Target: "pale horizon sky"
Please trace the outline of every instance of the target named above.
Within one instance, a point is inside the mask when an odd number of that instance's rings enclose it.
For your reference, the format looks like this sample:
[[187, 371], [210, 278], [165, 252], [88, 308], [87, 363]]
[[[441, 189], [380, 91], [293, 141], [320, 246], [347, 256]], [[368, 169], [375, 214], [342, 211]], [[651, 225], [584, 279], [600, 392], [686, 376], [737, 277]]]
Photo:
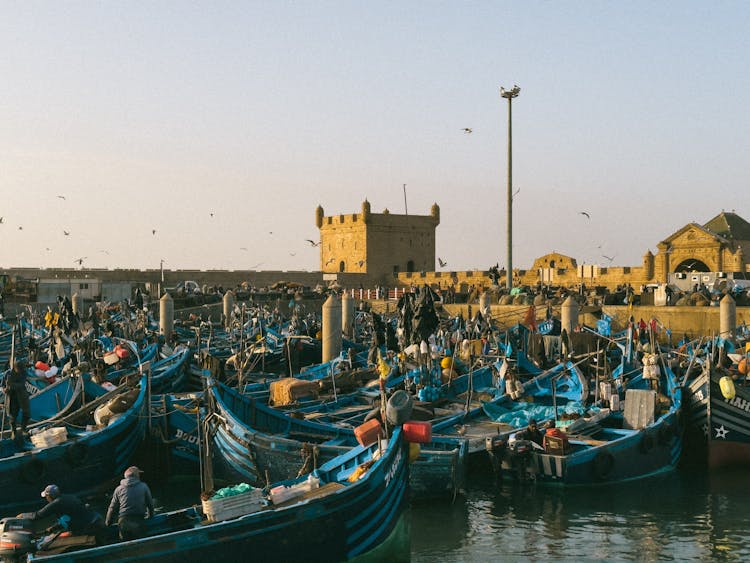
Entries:
[[433, 201], [442, 207], [435, 254], [448, 264], [435, 270], [471, 270], [506, 264], [507, 101], [500, 97], [498, 87], [522, 87], [513, 105], [514, 238], [513, 267], [529, 268], [535, 258], [554, 250], [588, 264], [639, 265], [645, 252], [689, 222], [705, 223], [724, 209], [749, 219], [746, 160], [750, 123], [745, 97], [750, 81], [750, 4], [741, 2], [410, 2], [320, 1], [298, 2], [28, 2], [0, 3], [0, 217], [0, 267], [74, 267], [80, 257], [86, 267], [158, 268], [162, 258], [166, 268], [291, 270], [319, 271], [319, 252], [304, 240], [318, 238], [314, 209], [321, 204], [327, 215], [358, 212], [367, 197], [374, 212], [404, 213], [403, 183], [407, 188], [409, 214], [428, 214]]

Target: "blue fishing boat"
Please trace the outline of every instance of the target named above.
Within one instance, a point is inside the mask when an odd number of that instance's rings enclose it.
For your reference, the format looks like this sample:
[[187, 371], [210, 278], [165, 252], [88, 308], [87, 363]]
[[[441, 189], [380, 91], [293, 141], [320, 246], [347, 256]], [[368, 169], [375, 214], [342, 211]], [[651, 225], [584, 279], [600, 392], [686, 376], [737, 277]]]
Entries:
[[572, 486], [609, 484], [645, 478], [674, 470], [682, 454], [681, 391], [675, 376], [667, 366], [662, 366], [661, 393], [649, 388], [647, 379], [629, 382], [624, 398], [624, 410], [614, 409], [620, 399], [608, 399], [612, 407], [597, 411], [589, 410], [584, 417], [575, 420], [562, 431], [556, 428], [547, 431], [541, 445], [529, 440], [525, 433], [522, 440], [515, 440], [507, 433], [487, 442], [487, 449], [495, 466], [522, 481]]
[[297, 479], [275, 483], [273, 488], [300, 485], [312, 479], [319, 481], [319, 486], [300, 496], [277, 504], [270, 504], [252, 513], [217, 522], [208, 522], [197, 507], [158, 515], [146, 521], [145, 537], [139, 539], [72, 552], [46, 556], [42, 551], [29, 556], [29, 561], [134, 561], [183, 562], [187, 560], [226, 561], [245, 561], [249, 558], [261, 561], [346, 561], [409, 560], [408, 538], [396, 558], [383, 551], [408, 533], [404, 515], [408, 502], [409, 477], [408, 444], [403, 440], [401, 431], [396, 428], [384, 449], [378, 444], [350, 449], [312, 472]]
[[699, 465], [707, 465], [709, 469], [731, 466], [748, 466], [750, 462], [750, 389], [742, 379], [735, 380], [730, 371], [714, 366], [711, 361], [704, 359], [699, 364], [701, 368], [700, 374], [687, 383], [689, 422], [686, 431], [686, 445], [690, 450], [689, 461]]
[[[233, 389], [209, 379], [209, 392], [214, 412], [206, 417], [216, 452], [222, 452], [216, 461], [217, 474], [230, 481], [242, 481], [257, 485], [303, 473], [316, 465], [327, 461], [356, 446], [357, 442], [353, 426], [320, 423], [301, 419], [268, 406]], [[434, 443], [423, 444], [420, 456], [411, 468], [416, 493], [424, 496], [455, 495], [464, 487], [467, 442], [463, 437], [452, 436], [443, 438], [435, 437]]]
[[[146, 378], [141, 378], [140, 387], [133, 388], [122, 386], [82, 406], [75, 411], [52, 423], [55, 429], [59, 429], [64, 438], [57, 443], [42, 447], [26, 442], [21, 448], [13, 440], [5, 439], [0, 441], [0, 489], [4, 492], [0, 498], [0, 506], [7, 508], [26, 505], [38, 499], [39, 492], [47, 483], [54, 482], [67, 492], [76, 493], [91, 492], [109, 484], [128, 466], [137, 447], [141, 442], [145, 434]], [[97, 425], [97, 413], [108, 412], [106, 418], [100, 418]]]

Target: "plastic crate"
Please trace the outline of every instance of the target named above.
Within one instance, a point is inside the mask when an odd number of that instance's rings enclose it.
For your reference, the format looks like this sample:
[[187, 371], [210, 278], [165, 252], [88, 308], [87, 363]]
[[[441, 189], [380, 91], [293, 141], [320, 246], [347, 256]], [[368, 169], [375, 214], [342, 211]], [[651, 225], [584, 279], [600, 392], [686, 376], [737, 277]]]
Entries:
[[264, 498], [262, 493], [262, 489], [255, 489], [244, 493], [229, 497], [212, 500], [206, 500], [202, 501], [202, 506], [203, 512], [211, 523], [235, 518], [258, 511], [264, 506]]
[[52, 446], [67, 441], [67, 427], [53, 427], [38, 433], [30, 436], [31, 441], [36, 448], [43, 448]]

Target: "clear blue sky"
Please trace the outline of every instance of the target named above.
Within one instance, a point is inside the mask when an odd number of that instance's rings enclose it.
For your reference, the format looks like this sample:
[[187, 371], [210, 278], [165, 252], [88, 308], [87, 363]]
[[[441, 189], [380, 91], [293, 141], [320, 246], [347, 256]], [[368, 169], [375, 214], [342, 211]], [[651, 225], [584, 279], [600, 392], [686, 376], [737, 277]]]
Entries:
[[506, 260], [507, 102], [499, 97], [498, 87], [518, 84], [523, 90], [513, 103], [514, 165], [514, 267], [530, 267], [535, 257], [554, 250], [588, 263], [640, 264], [642, 254], [689, 221], [704, 223], [724, 209], [750, 219], [748, 186], [750, 4], [745, 2], [406, 2], [268, 2], [4, 2], [0, 4], [0, 175], [0, 266], [71, 266], [81, 256], [88, 267], [138, 267], [199, 268], [319, 270], [318, 250], [304, 241], [318, 237], [313, 210], [320, 203], [328, 214], [357, 212], [366, 197], [375, 211], [405, 212], [402, 185], [406, 183], [409, 213], [427, 214], [433, 201], [441, 206], [442, 221], [437, 230], [437, 255], [448, 263], [445, 269], [483, 269]]

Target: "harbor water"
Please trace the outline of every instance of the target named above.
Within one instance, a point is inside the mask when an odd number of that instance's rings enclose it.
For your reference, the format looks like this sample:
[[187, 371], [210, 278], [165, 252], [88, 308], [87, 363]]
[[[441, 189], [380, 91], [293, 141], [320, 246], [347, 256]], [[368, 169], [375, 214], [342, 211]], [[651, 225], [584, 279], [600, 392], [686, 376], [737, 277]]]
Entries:
[[[498, 483], [490, 473], [472, 468], [466, 493], [454, 499], [432, 500], [413, 503], [406, 516], [410, 539], [410, 553], [412, 562], [566, 561], [750, 561], [750, 493], [747, 470], [723, 470], [706, 477], [706, 470], [684, 469], [655, 478], [610, 486], [565, 489], [515, 484], [508, 480]], [[178, 480], [153, 487], [157, 504], [163, 511], [196, 501], [200, 486], [197, 482]], [[384, 561], [404, 561], [403, 537]]]
[[474, 476], [465, 497], [452, 502], [417, 505], [411, 509], [412, 524], [411, 553], [414, 562], [526, 561], [750, 561], [750, 494], [747, 484], [747, 470], [720, 471], [706, 478], [706, 470], [681, 470], [660, 477], [612, 486], [565, 489], [516, 485], [508, 481], [495, 486], [492, 476]]

